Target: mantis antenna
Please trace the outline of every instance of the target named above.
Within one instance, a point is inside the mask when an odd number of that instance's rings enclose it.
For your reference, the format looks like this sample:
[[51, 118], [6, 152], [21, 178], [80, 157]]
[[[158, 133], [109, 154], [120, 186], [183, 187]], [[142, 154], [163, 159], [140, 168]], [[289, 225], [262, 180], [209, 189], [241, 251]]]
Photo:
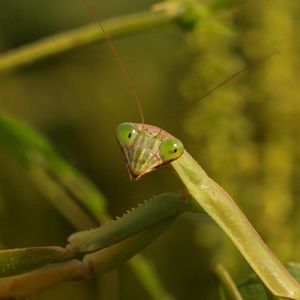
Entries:
[[181, 114], [190, 108], [190, 107], [199, 102], [208, 96], [208, 95], [213, 94], [216, 90], [225, 85], [232, 80], [237, 77], [249, 70], [249, 69], [254, 67], [264, 62], [276, 54], [278, 54], [278, 51], [274, 51], [274, 52], [257, 60], [231, 75], [225, 79], [209, 90], [205, 92], [197, 99], [188, 103], [181, 108], [172, 116], [169, 119], [162, 128], [167, 126], [167, 125]]
[[103, 35], [107, 42], [117, 62], [121, 69], [124, 76], [133, 95], [141, 118], [141, 123], [144, 124], [144, 117], [140, 99], [138, 95], [137, 91], [127, 71], [126, 67], [117, 50], [113, 44], [111, 39], [104, 29], [95, 10], [91, 4], [89, 0], [82, 0], [82, 1], [86, 6], [91, 14], [92, 15], [99, 26], [103, 34]]

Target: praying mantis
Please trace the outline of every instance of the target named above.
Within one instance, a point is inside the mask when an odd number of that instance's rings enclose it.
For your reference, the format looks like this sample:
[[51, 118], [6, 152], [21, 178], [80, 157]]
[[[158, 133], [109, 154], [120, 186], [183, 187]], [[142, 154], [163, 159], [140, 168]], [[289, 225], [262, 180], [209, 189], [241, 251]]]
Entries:
[[[268, 288], [276, 295], [293, 299], [300, 299], [300, 288], [298, 284], [284, 268], [259, 237], [255, 230], [229, 195], [216, 183], [212, 180], [186, 150], [181, 141], [162, 129], [154, 126], [145, 124], [142, 116], [142, 123], [136, 123], [127, 122], [119, 125], [117, 129], [117, 139], [125, 158], [126, 163], [131, 179], [138, 179], [165, 164], [171, 164], [180, 179], [192, 197], [184, 200], [174, 195], [167, 195], [156, 198], [145, 207], [138, 209], [126, 217], [130, 220], [122, 220], [109, 227], [75, 233], [69, 237], [69, 243], [66, 248], [42, 248], [1, 252], [3, 259], [9, 261], [26, 256], [33, 257], [37, 260], [22, 269], [19, 265], [12, 268], [25, 273], [19, 277], [25, 283], [31, 275], [35, 278], [42, 277], [44, 272], [45, 278], [61, 281], [67, 278], [78, 280], [87, 278], [98, 272], [108, 269], [115, 267], [112, 261], [116, 259], [114, 252], [120, 254], [122, 249], [124, 255], [124, 259], [133, 254], [145, 244], [144, 239], [153, 239], [161, 230], [167, 226], [180, 211], [188, 210], [191, 203], [198, 203], [216, 222], [232, 240], [246, 259]], [[27, 296], [32, 291], [23, 289], [24, 294], [13, 289], [9, 277], [17, 274], [8, 269], [7, 274], [3, 270], [4, 277], [0, 283], [0, 297]], [[51, 281], [41, 281], [41, 286], [51, 285]], [[156, 212], [155, 217], [151, 216], [147, 219], [148, 213], [153, 210]], [[145, 224], [135, 222], [137, 217], [143, 220]], [[45, 267], [46, 269], [39, 271], [37, 267]], [[110, 247], [111, 253], [104, 253]], [[124, 253], [126, 247], [129, 253]], [[194, 206], [191, 210], [197, 210]], [[55, 273], [61, 276], [51, 275]], [[25, 276], [29, 272], [29, 277]], [[136, 246], [137, 241], [140, 245]]]

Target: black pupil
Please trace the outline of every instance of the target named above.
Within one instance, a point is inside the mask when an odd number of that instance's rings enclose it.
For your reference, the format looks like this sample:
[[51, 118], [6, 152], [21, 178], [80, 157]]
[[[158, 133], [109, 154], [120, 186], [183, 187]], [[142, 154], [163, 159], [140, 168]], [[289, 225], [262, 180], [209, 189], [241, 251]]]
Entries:
[[176, 147], [173, 151], [173, 153], [176, 153], [177, 152], [177, 148]]
[[128, 135], [128, 138], [131, 138], [132, 134], [131, 131]]

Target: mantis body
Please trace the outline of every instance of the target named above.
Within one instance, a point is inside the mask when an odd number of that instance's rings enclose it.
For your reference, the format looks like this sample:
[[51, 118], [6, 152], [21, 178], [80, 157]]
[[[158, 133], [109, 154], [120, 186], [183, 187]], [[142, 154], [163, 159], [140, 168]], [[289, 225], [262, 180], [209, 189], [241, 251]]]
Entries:
[[296, 281], [287, 271], [276, 258], [259, 236], [251, 224], [230, 196], [214, 181], [209, 177], [201, 167], [184, 148], [182, 142], [160, 128], [150, 125], [135, 123], [121, 123], [117, 129], [117, 137], [122, 150], [125, 156], [126, 162], [131, 178], [138, 179], [145, 174], [154, 170], [167, 163], [171, 163], [175, 171], [186, 187], [188, 191], [200, 205], [218, 224], [229, 236], [252, 267], [266, 285], [275, 295], [296, 299], [300, 299], [300, 289], [299, 285]]

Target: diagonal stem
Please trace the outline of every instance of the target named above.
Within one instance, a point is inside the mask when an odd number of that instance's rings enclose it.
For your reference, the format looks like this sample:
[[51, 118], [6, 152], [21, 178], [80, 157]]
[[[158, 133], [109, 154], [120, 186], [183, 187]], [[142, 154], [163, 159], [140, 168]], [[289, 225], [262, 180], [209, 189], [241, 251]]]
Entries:
[[[97, 23], [93, 23], [76, 29], [53, 35], [23, 46], [0, 55], [0, 72], [10, 70], [21, 66], [30, 64], [44, 58], [97, 42], [106, 40], [104, 34], [100, 31]], [[164, 25], [174, 20], [179, 17], [180, 11], [177, 13], [171, 14], [166, 11], [147, 11], [114, 18], [101, 22], [108, 36], [113, 37], [118, 37]]]

